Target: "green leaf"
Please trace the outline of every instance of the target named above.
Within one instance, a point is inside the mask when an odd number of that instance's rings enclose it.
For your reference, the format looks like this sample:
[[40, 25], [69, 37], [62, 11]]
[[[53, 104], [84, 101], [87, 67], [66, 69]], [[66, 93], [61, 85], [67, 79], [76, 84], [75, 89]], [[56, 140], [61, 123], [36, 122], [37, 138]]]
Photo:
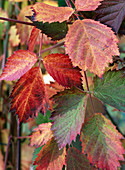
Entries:
[[106, 118], [100, 113], [96, 113], [96, 114], [87, 119], [83, 126], [83, 127], [81, 131], [81, 139], [80, 137], [82, 144], [82, 150], [85, 155], [86, 153], [90, 163], [92, 163], [94, 166], [96, 163], [97, 168], [100, 168], [110, 170], [115, 170], [120, 166], [119, 161], [120, 160], [124, 160], [123, 156], [124, 152], [124, 150], [120, 141], [121, 138], [123, 138], [121, 134], [117, 131], [115, 126], [111, 123], [111, 121]]
[[120, 71], [111, 71], [107, 72], [103, 75], [103, 79], [96, 77], [94, 85], [94, 95], [98, 98], [105, 103], [106, 103], [120, 110], [121, 110], [125, 111], [125, 80], [123, 70], [118, 70]]
[[59, 93], [53, 97], [53, 101], [55, 102], [54, 111], [52, 114], [52, 118], [54, 121], [52, 126], [52, 130], [54, 130], [54, 134], [55, 138], [56, 139], [60, 149], [67, 145], [68, 144], [70, 145], [72, 141], [76, 139], [77, 134], [80, 134], [80, 132], [82, 125], [84, 121], [86, 105], [88, 97], [86, 94], [75, 88], [73, 88], [69, 90], [68, 89], [63, 91]]
[[37, 117], [36, 116], [35, 120], [38, 126], [39, 125], [43, 123], [46, 123], [51, 122], [53, 121], [49, 119], [51, 115], [51, 113], [48, 109], [45, 116], [43, 114], [39, 113]]
[[66, 36], [68, 29], [68, 25], [67, 27], [66, 21], [65, 21], [61, 23], [57, 22], [51, 23], [49, 24], [48, 22], [44, 23], [43, 22], [33, 21], [33, 17], [28, 16], [29, 19], [33, 22], [34, 26], [36, 26], [38, 29], [42, 30], [43, 33], [47, 35], [47, 36], [52, 38], [52, 40], [58, 40], [62, 39]]

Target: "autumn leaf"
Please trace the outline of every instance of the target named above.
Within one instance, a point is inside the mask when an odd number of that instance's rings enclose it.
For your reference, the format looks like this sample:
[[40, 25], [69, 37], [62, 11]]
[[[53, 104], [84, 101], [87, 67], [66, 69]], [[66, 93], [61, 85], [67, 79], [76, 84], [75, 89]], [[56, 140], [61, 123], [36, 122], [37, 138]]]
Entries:
[[112, 27], [115, 32], [118, 33], [118, 31], [122, 22], [125, 17], [125, 1], [123, 0], [104, 0], [97, 10], [96, 11], [96, 15], [97, 13], [96, 19], [103, 23], [108, 25], [108, 26]]
[[67, 152], [66, 159], [66, 169], [69, 170], [96, 170], [96, 168], [92, 167], [89, 163], [89, 161], [85, 155], [75, 148], [74, 147], [70, 147]]
[[40, 32], [40, 30], [35, 27], [34, 26], [31, 32], [31, 34], [29, 40], [29, 49], [30, 51], [34, 51], [34, 46], [35, 48], [36, 41]]
[[106, 103], [120, 110], [121, 110], [125, 111], [125, 84], [124, 71], [122, 70], [118, 70], [120, 71], [110, 71], [105, 73], [103, 77], [103, 79], [98, 79], [100, 78], [96, 77], [94, 87], [94, 95], [98, 98], [105, 103]]
[[108, 64], [108, 63], [112, 63], [113, 59], [112, 58], [113, 55], [119, 55], [119, 53], [117, 45], [118, 40], [111, 29], [104, 25], [96, 21], [88, 19], [83, 19], [85, 20], [78, 20], [73, 23], [68, 32], [66, 36], [65, 43], [66, 48], [65, 49], [67, 54], [68, 54], [72, 61], [74, 66], [78, 66], [85, 71], [88, 69], [89, 71], [94, 73], [101, 77], [104, 72], [106, 66], [107, 68]]
[[48, 169], [57, 170], [62, 170], [63, 165], [65, 162], [66, 148], [64, 148], [60, 150], [59, 149], [57, 144], [55, 140], [54, 139], [53, 137], [52, 139], [47, 142], [45, 146], [43, 146], [41, 150], [38, 154], [38, 156], [35, 160], [34, 165], [37, 165], [36, 170], [42, 169], [43, 170], [50, 170]]
[[23, 75], [29, 70], [30, 70], [32, 66], [36, 63], [37, 59], [37, 57], [35, 53], [31, 52], [28, 49], [27, 51], [23, 50], [17, 50], [19, 51], [15, 51], [14, 54], [13, 54], [9, 57], [6, 59], [8, 60], [3, 71], [3, 72], [0, 77], [0, 80], [5, 80], [10, 81], [15, 80], [19, 78]]
[[15, 25], [14, 25], [10, 27], [9, 34], [10, 34], [9, 38], [9, 42], [10, 42], [12, 47], [18, 46], [20, 42], [19, 35], [18, 33], [17, 35], [17, 29]]
[[[17, 31], [19, 35], [19, 37], [21, 41], [21, 45], [28, 44], [28, 41], [31, 33], [32, 27], [32, 26], [24, 24], [16, 23], [17, 27]], [[27, 6], [21, 10], [17, 18], [17, 20], [20, 20], [26, 22], [30, 22], [32, 21], [28, 21], [30, 20], [24, 16], [31, 15], [32, 13], [30, 10], [30, 8], [33, 6], [30, 5], [28, 6]]]
[[80, 69], [73, 67], [71, 61], [67, 55], [61, 54], [55, 53], [57, 54], [51, 54], [45, 57], [44, 56], [43, 63], [48, 73], [60, 84], [66, 87], [69, 87], [76, 86], [80, 88], [82, 87], [81, 82], [81, 78]]
[[92, 163], [94, 166], [96, 163], [97, 168], [99, 168], [111, 170], [117, 170], [117, 166], [118, 168], [120, 165], [118, 161], [120, 160], [124, 160], [123, 156], [124, 150], [120, 141], [121, 138], [123, 138], [121, 134], [117, 131], [115, 127], [111, 122], [111, 121], [106, 118], [100, 113], [96, 113], [96, 114], [92, 116], [85, 122], [81, 131], [81, 138], [82, 146], [82, 150], [85, 155], [86, 153], [90, 163]]
[[92, 11], [96, 9], [101, 3], [100, 2], [104, 0], [75, 0], [75, 6], [77, 11]]
[[82, 125], [84, 121], [86, 105], [87, 101], [88, 95], [87, 95], [79, 90], [74, 88], [70, 89], [72, 90], [64, 90], [64, 91], [59, 93], [52, 98], [54, 103], [55, 103], [54, 110], [54, 111], [52, 114], [52, 120], [54, 120], [53, 124], [52, 125], [52, 130], [54, 130], [54, 134], [55, 138], [56, 139], [60, 149], [61, 148], [62, 148], [68, 144], [70, 145], [72, 141], [76, 139], [77, 134], [80, 134], [80, 132]]
[[45, 113], [47, 109], [48, 105], [48, 99], [46, 95], [45, 87], [41, 71], [42, 70], [38, 67], [36, 67], [31, 69], [18, 80], [10, 96], [11, 99], [12, 97], [11, 107], [10, 111], [13, 113], [17, 114], [20, 122], [26, 122], [26, 120], [30, 117], [37, 116], [39, 111], [42, 109], [43, 112]]
[[4, 165], [3, 156], [1, 150], [0, 151], [0, 170], [3, 170], [4, 169]]
[[36, 145], [34, 146], [40, 147], [45, 144], [46, 144], [48, 140], [50, 140], [53, 136], [53, 131], [52, 133], [51, 128], [52, 124], [50, 122], [48, 123], [43, 123], [38, 126], [39, 127], [32, 130], [35, 131], [31, 136], [31, 138], [30, 145], [32, 146]]
[[33, 5], [32, 9], [34, 13], [33, 15], [26, 15], [29, 16], [34, 16], [34, 21], [40, 21], [38, 22], [42, 21], [43, 23], [48, 22], [50, 23], [55, 22], [62, 22], [68, 20], [69, 18], [74, 12], [73, 8], [67, 7], [56, 7], [49, 5], [48, 5], [44, 3], [40, 3], [38, 2], [34, 5]]

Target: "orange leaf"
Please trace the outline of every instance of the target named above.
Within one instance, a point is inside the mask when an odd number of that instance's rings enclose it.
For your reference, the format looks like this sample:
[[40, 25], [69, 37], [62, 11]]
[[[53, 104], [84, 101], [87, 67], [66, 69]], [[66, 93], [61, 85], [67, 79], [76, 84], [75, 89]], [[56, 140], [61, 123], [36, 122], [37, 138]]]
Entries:
[[80, 69], [76, 68], [73, 67], [71, 61], [67, 55], [61, 54], [55, 53], [57, 54], [51, 54], [45, 57], [43, 60], [44, 65], [49, 74], [60, 84], [66, 87], [70, 87], [74, 86], [81, 87], [81, 78]]
[[19, 78], [23, 75], [36, 63], [37, 59], [37, 58], [36, 54], [27, 50], [28, 51], [22, 50], [17, 50], [19, 51], [15, 51], [14, 54], [9, 57], [8, 57], [7, 61], [8, 60], [1, 76], [0, 75], [0, 80], [5, 80], [10, 81], [15, 80]]
[[68, 20], [69, 18], [74, 12], [73, 8], [67, 7], [56, 7], [49, 5], [48, 5], [44, 3], [37, 3], [32, 7], [34, 14], [35, 12], [35, 16], [32, 17], [34, 17], [34, 21], [42, 21], [43, 23], [48, 22], [50, 23], [55, 22], [62, 22]]
[[49, 122], [50, 123], [46, 123], [40, 124], [38, 128], [33, 129], [33, 131], [36, 131], [32, 134], [30, 144], [32, 146], [36, 145], [35, 146], [39, 147], [45, 144], [47, 144], [45, 143], [53, 137], [53, 132], [52, 134], [51, 128], [52, 124]]
[[101, 3], [100, 2], [104, 0], [75, 0], [75, 6], [78, 12], [79, 11], [92, 11], [96, 9]]
[[43, 146], [43, 147], [39, 153], [37, 158], [35, 160], [34, 165], [37, 165], [36, 170], [51, 170], [49, 169], [54, 170], [62, 170], [63, 164], [65, 164], [65, 158], [66, 152], [66, 148], [64, 148], [60, 150], [59, 149], [57, 144], [55, 140], [54, 139], [53, 137], [52, 139], [47, 142], [45, 146]]
[[10, 35], [9, 40], [11, 44], [12, 47], [18, 46], [20, 42], [19, 35], [18, 33], [17, 35], [17, 29], [15, 25], [14, 25], [10, 27], [9, 33]]
[[31, 32], [31, 34], [29, 40], [29, 49], [30, 51], [34, 51], [35, 44], [37, 39], [40, 32], [40, 30], [35, 27], [34, 26]]
[[22, 122], [20, 121], [26, 122], [26, 120], [30, 117], [36, 116], [41, 109], [42, 109], [44, 113], [46, 112], [48, 104], [48, 97], [47, 99], [45, 88], [43, 79], [41, 71], [42, 70], [38, 67], [36, 67], [31, 69], [19, 79], [14, 88], [11, 95], [10, 94], [10, 98], [12, 98], [11, 107], [10, 111], [13, 112], [18, 115], [19, 121]]
[[72, 61], [74, 66], [78, 66], [85, 71], [89, 68], [89, 71], [94, 73], [101, 77], [105, 70], [105, 67], [107, 67], [109, 62], [112, 63], [113, 59], [112, 58], [113, 55], [119, 55], [119, 52], [117, 44], [118, 40], [114, 33], [113, 32], [110, 28], [100, 23], [100, 22], [89, 19], [86, 19], [82, 20], [76, 20], [70, 28], [66, 36], [65, 43], [66, 49], [65, 49], [67, 54], [68, 54]]

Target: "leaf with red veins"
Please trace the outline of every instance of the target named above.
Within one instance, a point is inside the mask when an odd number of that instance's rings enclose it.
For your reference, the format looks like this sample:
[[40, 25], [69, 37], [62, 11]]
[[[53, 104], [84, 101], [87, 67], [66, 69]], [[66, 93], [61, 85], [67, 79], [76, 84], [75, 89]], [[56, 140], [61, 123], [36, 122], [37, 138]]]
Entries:
[[35, 160], [34, 165], [37, 165], [36, 170], [62, 170], [62, 168], [65, 163], [66, 148], [64, 148], [60, 150], [59, 151], [58, 145], [53, 137], [52, 139], [47, 142], [45, 146], [43, 146], [43, 147], [39, 153], [38, 152], [38, 156]]
[[13, 54], [9, 57], [6, 59], [8, 60], [3, 71], [3, 72], [0, 77], [0, 80], [5, 80], [10, 81], [18, 79], [22, 76], [29, 70], [30, 70], [35, 63], [36, 63], [38, 58], [37, 58], [36, 54], [28, 50], [27, 51], [23, 50], [17, 50], [19, 51], [15, 51], [14, 54]]
[[36, 145], [34, 146], [40, 147], [45, 144], [46, 144], [48, 140], [50, 140], [53, 136], [53, 131], [52, 133], [51, 128], [52, 124], [49, 122], [50, 123], [46, 123], [40, 124], [38, 128], [33, 129], [33, 131], [36, 131], [31, 135], [31, 139], [30, 144], [32, 146]]
[[81, 78], [82, 76], [80, 72], [80, 69], [78, 68], [73, 67], [72, 63], [71, 62], [71, 61], [67, 55], [61, 54], [55, 53], [57, 54], [51, 54], [47, 56], [43, 59], [43, 63], [47, 71], [57, 82], [63, 86], [68, 87], [76, 86], [80, 88], [82, 87]]
[[33, 117], [38, 115], [39, 112], [42, 108], [42, 110], [45, 114], [48, 106], [48, 99], [46, 93], [46, 91], [42, 75], [41, 70], [39, 67], [36, 67], [31, 69], [18, 80], [10, 96], [11, 99], [12, 97], [11, 107], [10, 111], [18, 115], [19, 121], [26, 122], [29, 117]]
[[77, 11], [94, 11], [101, 3], [100, 2], [104, 0], [75, 0], [75, 6]]
[[123, 137], [116, 129], [116, 127], [112, 124], [110, 120], [109, 120], [100, 113], [96, 113], [95, 115], [89, 117], [85, 122], [82, 128], [81, 133], [81, 139], [80, 139], [82, 143], [82, 150], [85, 155], [86, 153], [90, 163], [92, 163], [94, 166], [96, 163], [97, 168], [105, 169], [110, 170], [117, 170], [117, 169], [120, 165], [119, 160], [124, 160], [124, 159], [123, 155], [125, 150], [124, 150], [120, 141]]
[[91, 73], [92, 72], [100, 77], [102, 76], [108, 64], [113, 62], [112, 56], [115, 55], [119, 55], [118, 45], [117, 47], [118, 40], [113, 31], [108, 27], [100, 23], [100, 22], [89, 19], [86, 19], [82, 20], [78, 20], [73, 23], [68, 32], [66, 36], [65, 43], [65, 47], [66, 52], [69, 56], [74, 66], [78, 66], [85, 71], [88, 69]]
[[33, 16], [34, 20], [32, 21], [40, 21], [38, 22], [42, 21], [43, 23], [48, 22], [50, 23], [55, 22], [60, 22], [60, 23], [69, 19], [69, 18], [74, 12], [73, 8], [69, 7], [56, 7], [49, 5], [48, 5], [44, 3], [40, 3], [38, 2], [34, 5], [33, 5], [32, 9], [34, 13]]
[[29, 40], [29, 49], [30, 51], [34, 51], [34, 48], [38, 37], [40, 32], [40, 30], [35, 27], [34, 26], [31, 32], [31, 34]]

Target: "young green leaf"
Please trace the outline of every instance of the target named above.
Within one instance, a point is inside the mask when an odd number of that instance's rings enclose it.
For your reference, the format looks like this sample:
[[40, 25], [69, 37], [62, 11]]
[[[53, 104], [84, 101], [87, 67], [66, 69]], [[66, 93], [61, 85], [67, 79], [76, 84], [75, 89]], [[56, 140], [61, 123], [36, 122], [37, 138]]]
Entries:
[[73, 67], [71, 61], [67, 55], [61, 54], [55, 53], [57, 54], [51, 54], [47, 56], [43, 59], [43, 63], [46, 69], [51, 76], [60, 84], [66, 87], [71, 87], [76, 86], [80, 88], [82, 87], [81, 81], [81, 77], [80, 70], [81, 69]]
[[111, 121], [106, 118], [100, 113], [96, 113], [96, 114], [92, 116], [85, 122], [81, 131], [81, 135], [82, 149], [83, 153], [87, 154], [90, 164], [91, 162], [94, 166], [96, 163], [97, 168], [99, 168], [111, 170], [117, 170], [117, 166], [118, 168], [120, 165], [119, 160], [124, 160], [123, 153], [124, 155], [124, 150], [120, 141], [121, 138], [123, 138], [121, 134], [117, 131], [115, 127], [111, 122]]
[[42, 70], [38, 67], [36, 67], [31, 69], [18, 80], [10, 96], [11, 99], [12, 97], [11, 107], [10, 111], [13, 112], [18, 115], [19, 121], [22, 122], [20, 121], [26, 122], [26, 120], [30, 117], [32, 117], [38, 115], [38, 113], [42, 108], [42, 110], [45, 114], [48, 106], [48, 99], [46, 95], [46, 92], [44, 83], [41, 71]]
[[70, 89], [72, 90], [64, 90], [64, 91], [59, 93], [53, 97], [53, 100], [55, 104], [54, 111], [52, 115], [52, 118], [54, 121], [52, 125], [52, 130], [54, 130], [54, 134], [55, 138], [56, 139], [60, 149], [61, 148], [62, 148], [68, 144], [70, 145], [72, 141], [76, 139], [77, 134], [80, 134], [80, 132], [82, 125], [84, 121], [86, 105], [88, 97], [89, 96], [79, 90], [74, 88]]
[[52, 139], [47, 142], [45, 146], [43, 146], [43, 147], [39, 153], [38, 154], [36, 159], [35, 160], [34, 165], [37, 165], [36, 170], [45, 170], [49, 169], [56, 170], [62, 170], [62, 168], [65, 163], [66, 148], [64, 148], [60, 150], [59, 151], [58, 145], [53, 137]]
[[14, 54], [13, 53], [10, 57], [9, 56], [7, 60], [8, 60], [1, 76], [0, 75], [0, 80], [5, 80], [10, 81], [15, 80], [19, 78], [24, 75], [27, 71], [31, 69], [32, 66], [36, 63], [37, 59], [37, 58], [36, 54], [28, 50], [27, 51], [23, 50], [17, 50], [19, 51], [15, 51]]
[[107, 67], [109, 62], [112, 63], [113, 59], [112, 58], [113, 55], [119, 55], [119, 52], [117, 44], [118, 40], [117, 38], [111, 29], [104, 25], [96, 21], [89, 19], [86, 19], [82, 20], [78, 20], [73, 23], [68, 32], [66, 36], [65, 43], [66, 49], [65, 47], [66, 52], [69, 56], [74, 66], [78, 66], [85, 71], [88, 69], [89, 71], [94, 73], [101, 77], [105, 70], [105, 67]]
[[118, 70], [120, 71], [109, 71], [104, 74], [103, 79], [96, 77], [94, 85], [94, 95], [98, 98], [105, 103], [106, 103], [120, 110], [121, 110], [125, 111], [125, 84], [124, 71], [122, 70]]

